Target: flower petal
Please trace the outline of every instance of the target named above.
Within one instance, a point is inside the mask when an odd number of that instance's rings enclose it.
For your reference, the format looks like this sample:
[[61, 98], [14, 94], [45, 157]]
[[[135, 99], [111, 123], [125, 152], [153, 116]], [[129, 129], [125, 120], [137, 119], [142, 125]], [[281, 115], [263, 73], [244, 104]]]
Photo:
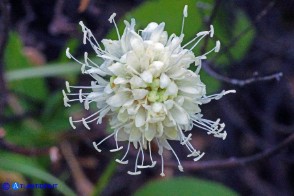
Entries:
[[170, 139], [175, 140], [178, 136], [178, 132], [176, 128], [177, 127], [166, 127], [164, 132], [168, 139]]
[[130, 132], [129, 141], [131, 142], [138, 141], [141, 137], [142, 134], [138, 128], [133, 127], [131, 131]]
[[141, 88], [145, 88], [147, 85], [146, 84], [142, 79], [142, 78], [136, 75], [134, 75], [130, 80], [131, 87], [132, 89]]
[[144, 132], [145, 136], [145, 137], [148, 141], [152, 141], [154, 139], [156, 132], [156, 124], [152, 123], [150, 123], [149, 126], [148, 130], [147, 130]]
[[146, 114], [145, 110], [141, 107], [138, 111], [135, 117], [135, 125], [136, 127], [140, 127], [144, 125], [146, 120]]
[[186, 112], [183, 108], [179, 106], [175, 103], [173, 108], [170, 110], [169, 110], [172, 116], [177, 123], [181, 125], [187, 125], [189, 122], [189, 117]]
[[121, 106], [130, 99], [130, 93], [128, 92], [121, 92], [119, 93], [118, 93], [110, 97], [110, 98], [105, 102], [109, 105], [113, 107], [119, 107]]
[[132, 92], [134, 99], [134, 100], [138, 100], [142, 99], [147, 95], [149, 91], [144, 89], [133, 89]]
[[165, 88], [169, 85], [171, 81], [169, 77], [164, 73], [162, 73], [160, 77], [160, 88]]
[[147, 83], [151, 83], [153, 79], [152, 73], [151, 72], [146, 70], [147, 71], [145, 71], [140, 75], [143, 80]]

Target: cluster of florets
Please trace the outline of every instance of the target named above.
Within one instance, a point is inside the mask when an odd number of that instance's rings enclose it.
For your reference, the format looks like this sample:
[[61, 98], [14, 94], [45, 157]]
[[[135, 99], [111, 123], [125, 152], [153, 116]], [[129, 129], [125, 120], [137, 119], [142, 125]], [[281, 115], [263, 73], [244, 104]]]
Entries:
[[[70, 123], [74, 129], [77, 122], [83, 123], [86, 128], [90, 129], [88, 124], [92, 122], [101, 123], [103, 118], [108, 114], [113, 133], [99, 143], [93, 142], [94, 147], [100, 152], [99, 145], [108, 138], [113, 137], [116, 142], [116, 148], [111, 150], [112, 152], [122, 150], [124, 146], [119, 146], [118, 141], [128, 141], [126, 152], [122, 159], [116, 161], [122, 164], [129, 163], [126, 159], [131, 144], [138, 150], [134, 170], [127, 173], [132, 174], [141, 174], [139, 169], [153, 167], [157, 163], [152, 159], [151, 142], [157, 145], [162, 164], [162, 175], [164, 175], [163, 149], [171, 150], [178, 161], [179, 170], [184, 170], [175, 152], [169, 143], [170, 140], [177, 140], [190, 151], [189, 157], [194, 157], [194, 161], [200, 160], [204, 153], [194, 149], [190, 142], [192, 134], [184, 134], [196, 126], [219, 138], [225, 139], [227, 134], [224, 130], [225, 125], [218, 120], [213, 121], [202, 118], [200, 106], [209, 102], [213, 99], [219, 99], [224, 95], [235, 91], [223, 91], [216, 95], [206, 96], [206, 86], [201, 82], [199, 74], [202, 59], [206, 59], [206, 55], [211, 52], [218, 52], [220, 48], [219, 40], [212, 50], [200, 56], [195, 56], [192, 51], [203, 38], [207, 36], [213, 37], [214, 31], [212, 25], [209, 31], [200, 32], [188, 43], [182, 45], [183, 38], [184, 20], [187, 15], [187, 6], [184, 7], [182, 29], [180, 36], [173, 34], [169, 36], [164, 30], [165, 24], [150, 22], [144, 30], [135, 31], [135, 20], [131, 19], [131, 23], [125, 21], [126, 27], [121, 37], [114, 21], [115, 13], [108, 20], [115, 25], [119, 40], [102, 39], [103, 49], [88, 28], [80, 21], [84, 36], [84, 45], [89, 41], [97, 56], [104, 60], [100, 66], [88, 58], [88, 53], [84, 54], [84, 62], [80, 62], [71, 55], [68, 48], [65, 54], [82, 65], [82, 73], [92, 76], [93, 80], [90, 86], [71, 86], [66, 83], [68, 93], [63, 92], [65, 106], [70, 106], [71, 101], [79, 101], [84, 104], [85, 109], [89, 109], [91, 103], [95, 104], [97, 111], [91, 115], [80, 120], [73, 120], [70, 116]], [[144, 154], [145, 150], [149, 152], [151, 162], [145, 165]], [[71, 88], [79, 88], [79, 92], [71, 93]], [[196, 71], [189, 70], [189, 66], [196, 66]]]

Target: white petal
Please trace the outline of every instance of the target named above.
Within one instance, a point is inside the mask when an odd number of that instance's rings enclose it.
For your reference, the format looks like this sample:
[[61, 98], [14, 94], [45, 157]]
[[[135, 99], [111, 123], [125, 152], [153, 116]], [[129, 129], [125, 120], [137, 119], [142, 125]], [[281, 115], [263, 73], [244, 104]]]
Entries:
[[133, 142], [134, 141], [138, 141], [140, 139], [141, 135], [141, 133], [138, 128], [132, 128], [132, 130], [130, 132], [129, 141]]
[[166, 105], [167, 110], [169, 110], [173, 107], [173, 103], [175, 103], [171, 100], [168, 100], [164, 102], [165, 107]]
[[158, 24], [154, 22], [151, 22], [151, 24], [150, 22], [144, 30], [142, 30], [142, 38], [145, 40], [149, 40], [152, 32], [153, 32], [156, 27], [158, 27]]
[[196, 86], [183, 86], [179, 88], [179, 90], [185, 92], [185, 93], [194, 94], [198, 94], [201, 92], [196, 88], [194, 87]]
[[129, 134], [128, 134], [123, 130], [119, 131], [118, 130], [117, 137], [117, 141], [125, 141], [129, 139]]
[[106, 76], [107, 74], [107, 73], [103, 71], [99, 68], [91, 68], [87, 70], [86, 69], [86, 73], [90, 73], [88, 74], [93, 73], [95, 73], [102, 76]]
[[145, 132], [145, 137], [148, 141], [152, 141], [154, 139], [156, 132], [156, 125], [152, 123], [153, 124], [149, 124], [149, 126], [148, 130], [145, 131], [144, 134]]
[[186, 98], [185, 99], [185, 100], [183, 104], [182, 105], [182, 106], [187, 112], [191, 114], [200, 113], [201, 111], [200, 107], [197, 105], [199, 104], [193, 103], [192, 99]]
[[189, 118], [185, 110], [181, 107], [176, 104], [174, 104], [174, 107], [170, 110], [169, 110], [172, 116], [177, 123], [183, 125], [187, 125], [189, 122]]
[[128, 79], [127, 81], [126, 79], [121, 77], [117, 77], [113, 82], [115, 84], [124, 84], [128, 83]]
[[124, 112], [119, 112], [117, 116], [117, 119], [121, 122], [126, 122], [129, 118], [129, 116], [126, 111], [122, 111]]
[[132, 92], [134, 99], [134, 100], [138, 100], [142, 99], [147, 95], [149, 91], [144, 89], [133, 89]]
[[146, 114], [145, 110], [141, 107], [138, 111], [135, 117], [135, 123], [136, 127], [140, 127], [144, 125], [146, 120]]
[[120, 41], [112, 40], [108, 39], [104, 39], [100, 42], [102, 42], [104, 46], [106, 51], [110, 53], [112, 55], [116, 57], [120, 58], [122, 54], [122, 51]]
[[170, 79], [166, 74], [162, 73], [160, 77], [160, 88], [165, 88], [170, 84], [171, 80]]
[[151, 40], [155, 42], [158, 42], [161, 37], [161, 35], [163, 32], [165, 25], [165, 23], [161, 22], [163, 23], [161, 23], [153, 30], [151, 34], [150, 39]]
[[129, 97], [130, 94], [127, 92], [122, 92], [117, 94], [116, 94], [111, 97], [106, 101], [108, 105], [115, 107], [119, 107], [121, 106], [130, 99], [130, 95]]
[[177, 85], [173, 82], [171, 82], [167, 88], [166, 93], [168, 95], [177, 95], [178, 91], [178, 89]]
[[140, 69], [140, 63], [138, 58], [136, 54], [134, 53], [136, 52], [131, 51], [127, 53], [126, 58], [126, 63], [127, 65], [132, 67], [132, 68], [138, 72]]
[[152, 103], [152, 108], [153, 112], [157, 113], [161, 111], [163, 108], [163, 107], [162, 103], [156, 102], [153, 104]]
[[135, 34], [135, 35], [131, 37], [130, 41], [131, 47], [132, 45], [133, 51], [138, 55], [136, 56], [140, 56], [144, 54], [144, 46], [142, 38], [137, 34]]
[[108, 71], [109, 69], [114, 75], [119, 76], [124, 76], [125, 74], [125, 72], [123, 64], [117, 62], [108, 67]]
[[176, 128], [177, 127], [165, 127], [165, 131], [164, 132], [165, 134], [168, 138], [173, 140], [177, 138], [178, 136], [178, 132]]
[[165, 138], [159, 138], [159, 140], [158, 140], [160, 145], [167, 149], [167, 150], [171, 150], [171, 147], [170, 146]]
[[111, 94], [113, 91], [110, 86], [110, 84], [107, 84], [105, 88], [104, 87], [104, 92], [107, 94]]
[[164, 128], [162, 122], [158, 122], [157, 125], [157, 134], [158, 132], [157, 137], [162, 137], [164, 130]]
[[150, 67], [155, 69], [156, 70], [162, 70], [162, 69], [164, 65], [164, 63], [160, 61], [153, 61], [151, 65], [150, 66]]
[[138, 88], [145, 88], [147, 86], [146, 83], [142, 80], [143, 79], [135, 75], [130, 79], [131, 88], [133, 89]]
[[145, 70], [147, 71], [145, 71], [140, 75], [141, 77], [145, 82], [150, 83], [152, 82], [153, 77], [151, 73], [152, 72]]

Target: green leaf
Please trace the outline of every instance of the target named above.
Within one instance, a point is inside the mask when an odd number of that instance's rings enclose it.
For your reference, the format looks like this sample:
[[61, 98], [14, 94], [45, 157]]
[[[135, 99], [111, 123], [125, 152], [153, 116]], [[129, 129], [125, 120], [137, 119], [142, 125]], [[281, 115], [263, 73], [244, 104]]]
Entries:
[[[217, 57], [216, 62], [222, 65], [228, 65], [235, 62], [238, 62], [243, 59], [252, 43], [255, 33], [254, 27], [244, 34], [242, 33], [245, 29], [251, 25], [251, 23], [246, 14], [241, 10], [239, 9], [235, 11], [236, 13], [235, 20], [233, 21], [230, 20], [231, 15], [222, 14], [222, 10], [216, 17], [214, 24], [216, 37], [220, 40], [222, 46], [219, 53], [215, 55], [219, 57]], [[212, 48], [216, 43], [211, 41], [208, 48]], [[236, 42], [231, 45], [232, 40], [239, 37]], [[228, 46], [229, 50], [225, 51], [224, 48]]]
[[[194, 0], [183, 0], [179, 1], [173, 0], [172, 1], [168, 0], [158, 0], [154, 1], [147, 1], [143, 3], [135, 9], [130, 12], [119, 21], [118, 25], [121, 35], [125, 26], [122, 20], [128, 20], [129, 22], [132, 17], [136, 20], [136, 29], [141, 29], [146, 27], [148, 23], [153, 22], [162, 23], [160, 22], [165, 22], [165, 30], [170, 34], [174, 33], [178, 35], [180, 34], [182, 22], [183, 10], [184, 6], [187, 5], [189, 6], [188, 11], [188, 18], [185, 19], [185, 27], [184, 29], [185, 37], [188, 38], [192, 37], [199, 31], [202, 24], [201, 20], [201, 16], [199, 12], [195, 9], [195, 5], [196, 1]], [[108, 37], [112, 39], [117, 39], [116, 32], [114, 28], [109, 34]]]
[[[6, 70], [10, 71], [12, 70], [16, 70], [26, 68], [31, 68], [33, 67], [22, 53], [23, 49], [22, 43], [18, 34], [14, 32], [10, 33], [10, 34], [7, 46], [6, 45], [5, 56]], [[24, 81], [18, 81], [10, 82], [9, 84], [9, 88], [15, 90], [24, 94], [31, 97], [42, 100], [46, 98], [48, 93], [47, 90], [44, 79], [38, 78], [40, 79], [32, 79]], [[32, 74], [34, 71], [31, 70]]]
[[33, 162], [30, 158], [18, 155], [15, 155], [2, 153], [0, 159], [0, 169], [11, 171], [18, 172], [27, 176], [37, 178], [47, 183], [52, 184], [58, 184], [57, 188], [56, 189], [62, 193], [62, 194], [70, 196], [74, 196], [76, 195], [73, 190], [70, 189], [65, 183], [61, 181], [57, 178], [39, 168], [38, 165]]
[[235, 192], [218, 183], [213, 182], [205, 180], [201, 180], [196, 178], [186, 177], [180, 177], [166, 180], [158, 180], [148, 183], [139, 189], [133, 196], [141, 196], [158, 195], [181, 196], [206, 196], [210, 195], [225, 196], [235, 196], [239, 195]]
[[13, 71], [9, 71], [6, 75], [6, 79], [9, 81], [21, 80], [25, 79], [38, 78], [54, 76], [62, 75], [67, 74], [80, 73], [80, 66], [75, 64], [75, 63], [70, 62], [72, 63], [58, 64], [51, 64], [41, 67], [28, 68], [15, 70]]

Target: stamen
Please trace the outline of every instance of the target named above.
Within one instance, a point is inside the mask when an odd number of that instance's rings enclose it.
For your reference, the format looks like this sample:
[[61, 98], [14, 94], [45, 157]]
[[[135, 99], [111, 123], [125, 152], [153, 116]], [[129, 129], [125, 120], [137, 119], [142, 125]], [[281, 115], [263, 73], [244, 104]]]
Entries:
[[164, 166], [163, 151], [163, 146], [159, 144], [159, 142], [157, 138], [156, 139], [158, 147], [159, 148], [158, 153], [161, 157], [161, 174], [160, 174], [162, 177], [165, 176], [164, 171]]
[[161, 174], [160, 174], [163, 178], [165, 176], [164, 171], [164, 162], [163, 155], [159, 155], [161, 156]]
[[213, 51], [215, 52], [219, 52], [220, 48], [220, 41], [216, 41], [216, 46], [209, 51], [202, 55], [203, 56], [205, 56]]
[[62, 91], [64, 98], [63, 99], [65, 108], [66, 107], [70, 107], [71, 106], [68, 102], [69, 100], [64, 90], [62, 90]]
[[90, 128], [84, 118], [82, 118], [82, 122], [85, 127], [89, 130], [90, 130]]
[[109, 20], [110, 23], [112, 23], [113, 21], [117, 34], [119, 41], [121, 39], [120, 36], [118, 28], [114, 19], [116, 15], [116, 13], [113, 13], [108, 20]]
[[120, 129], [117, 129], [116, 133], [115, 131], [115, 139], [116, 145], [116, 149], [111, 149], [110, 152], [116, 152], [124, 148], [123, 147], [123, 146], [118, 147], [118, 138], [117, 140], [118, 135], [118, 131], [120, 131]]
[[212, 38], [214, 34], [214, 29], [213, 25], [210, 25], [210, 37]]
[[[197, 41], [189, 50], [190, 51], [192, 51], [198, 44], [201, 40], [209, 34], [209, 32], [203, 32], [202, 31], [203, 35], [199, 35], [201, 32], [199, 34], [198, 32], [196, 39], [195, 40], [200, 36], [200, 37]], [[185, 47], [187, 45], [186, 43]]]
[[65, 81], [66, 88], [69, 93], [71, 92], [69, 82], [67, 81]]
[[129, 171], [127, 173], [130, 175], [140, 175], [141, 173], [141, 171], [137, 171], [133, 172]]
[[125, 165], [128, 164], [128, 160], [124, 161], [118, 159], [114, 160], [118, 163]]
[[127, 150], [125, 154], [121, 160], [117, 159], [116, 158], [116, 162], [120, 163], [121, 164], [128, 164], [128, 160], [124, 161], [123, 161], [126, 157], [129, 151], [130, 146], [130, 142], [129, 140]]
[[73, 123], [72, 117], [69, 117], [69, 121], [71, 126], [72, 126], [73, 129], [76, 129], [75, 125]]
[[186, 144], [190, 139], [191, 141], [192, 134], [190, 133], [186, 138], [184, 137], [183, 141], [181, 143], [182, 145]]
[[[202, 62], [201, 59], [198, 59], [198, 65], [196, 71], [194, 72], [198, 75], [200, 71], [202, 66]], [[195, 62], [195, 64], [196, 64], [196, 63]]]
[[84, 74], [86, 70], [86, 64], [84, 64], [81, 66], [81, 70], [82, 74]]
[[139, 153], [140, 155], [140, 151], [139, 149], [136, 157], [135, 167], [135, 171], [134, 172], [128, 171], [127, 173], [131, 175], [137, 175], [141, 174], [141, 171], [137, 171], [138, 166], [137, 162], [138, 164]]
[[103, 151], [102, 150], [98, 148], [98, 145], [94, 140], [93, 144], [94, 148], [99, 152]]
[[200, 151], [198, 151], [194, 150], [191, 154], [187, 155], [187, 157], [191, 157], [198, 156], [200, 155]]
[[220, 42], [219, 39], [216, 43], [215, 50], [215, 52], [219, 52], [220, 48]]
[[181, 28], [181, 36], [183, 34], [184, 26], [185, 19], [188, 15], [188, 10], [187, 12], [188, 7], [189, 6], [185, 5], [183, 11], [182, 27]]
[[80, 89], [79, 92], [79, 100], [81, 104], [83, 102], [82, 93], [82, 89]]
[[168, 145], [176, 158], [178, 162], [178, 169], [182, 172], [183, 172], [183, 168], [177, 155], [169, 143], [167, 142]]
[[70, 59], [72, 59], [78, 63], [82, 65], [83, 63], [78, 60], [73, 56], [70, 54], [69, 49], [68, 47], [66, 50], [66, 56]]
[[67, 48], [66, 51], [66, 55], [70, 60], [72, 56], [69, 51], [71, 49]]
[[148, 141], [148, 145], [149, 151], [150, 159], [152, 163], [152, 165], [154, 165], [155, 167], [156, 161], [153, 161], [151, 149], [151, 144], [150, 143], [152, 142]]
[[116, 15], [116, 13], [113, 13], [108, 20], [109, 20], [109, 21], [111, 24], [114, 19]]
[[102, 140], [96, 145], [98, 146], [102, 144], [102, 143], [114, 135], [116, 133], [113, 133], [109, 135]]
[[120, 148], [115, 149], [111, 149], [110, 152], [116, 152], [121, 150], [122, 148], [123, 150], [123, 146], [118, 147]]
[[193, 159], [195, 162], [201, 159], [205, 154], [204, 152], [197, 157]]

